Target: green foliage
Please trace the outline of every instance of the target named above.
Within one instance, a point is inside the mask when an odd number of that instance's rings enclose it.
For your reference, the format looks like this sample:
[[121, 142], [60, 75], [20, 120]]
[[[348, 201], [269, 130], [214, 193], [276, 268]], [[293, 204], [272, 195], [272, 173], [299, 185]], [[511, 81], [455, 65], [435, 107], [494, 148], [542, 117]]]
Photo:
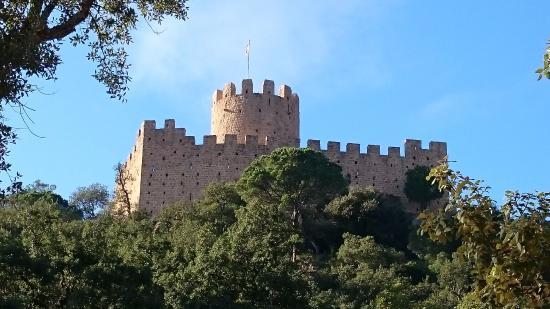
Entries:
[[315, 305], [323, 307], [354, 308], [409, 308], [416, 302], [425, 298], [429, 295], [430, 289], [429, 284], [422, 282], [414, 286], [405, 275], [407, 260], [405, 255], [399, 251], [376, 244], [373, 238], [369, 236], [363, 238], [349, 234], [344, 234], [344, 243], [339, 249], [335, 259], [331, 264], [328, 273], [333, 279], [335, 283], [332, 289], [321, 291], [314, 300]]
[[96, 217], [96, 215], [104, 210], [108, 206], [109, 200], [109, 193], [107, 187], [98, 183], [97, 183], [84, 187], [80, 187], [75, 190], [71, 195], [68, 204], [82, 212], [84, 218], [88, 219]]
[[550, 41], [549, 41], [545, 52], [543, 56], [543, 65], [542, 67], [537, 69], [536, 72], [538, 75], [538, 80], [542, 79], [543, 78], [550, 79]]
[[335, 220], [342, 231], [362, 236], [373, 236], [376, 242], [402, 250], [406, 250], [407, 246], [411, 219], [404, 211], [399, 199], [391, 196], [383, 195], [377, 192], [372, 188], [352, 188], [348, 194], [336, 198], [329, 203], [325, 211], [331, 218]]
[[[200, 209], [222, 195], [236, 198], [229, 186], [224, 185], [210, 188], [208, 196], [193, 206], [176, 205], [161, 214], [156, 224], [156, 232], [167, 241], [167, 252], [156, 261], [155, 281], [164, 289], [165, 303], [172, 307], [200, 306], [254, 308], [268, 304], [272, 307], [294, 307], [306, 304], [308, 287], [308, 275], [305, 271], [308, 259], [306, 255], [295, 263], [291, 262], [291, 248], [302, 241], [287, 219], [283, 211], [270, 205], [253, 205], [237, 208], [232, 215], [217, 210]], [[220, 230], [219, 222], [228, 222], [227, 218], [234, 218], [234, 222]]]
[[269, 155], [265, 155], [253, 161], [243, 173], [237, 184], [239, 192], [247, 202], [258, 202], [275, 205], [279, 205], [285, 208], [294, 207], [300, 210], [307, 208], [317, 208], [323, 206], [344, 190], [347, 184], [342, 175], [340, 166], [331, 162], [321, 153], [309, 149], [291, 148], [281, 148], [276, 150]]
[[122, 99], [125, 94], [129, 79], [126, 46], [132, 42], [131, 31], [135, 29], [137, 22], [141, 18], [148, 22], [161, 22], [165, 17], [170, 16], [180, 19], [186, 19], [187, 9], [185, 0], [171, 1], [164, 0], [160, 1], [141, 0], [133, 1], [106, 0], [34, 1], [18, 1], [4, 2], [0, 7], [0, 89], [0, 103], [17, 103], [24, 96], [37, 89], [28, 81], [33, 78], [55, 79], [57, 66], [62, 62], [59, 52], [61, 44], [68, 41], [73, 45], [86, 45], [91, 49], [86, 58], [97, 63], [97, 68], [93, 76], [106, 86], [109, 95]]
[[444, 193], [426, 179], [429, 174], [431, 170], [425, 166], [416, 166], [415, 168], [411, 169], [406, 172], [406, 180], [404, 188], [404, 192], [409, 200], [420, 203], [421, 210], [425, 210], [427, 207], [429, 202], [436, 199], [440, 198]]
[[550, 193], [522, 194], [515, 192], [507, 192], [507, 202], [499, 208], [487, 194], [487, 187], [483, 187], [480, 181], [471, 179], [449, 169], [445, 163], [431, 171], [430, 177], [434, 177], [440, 188], [450, 193], [450, 204], [438, 212], [425, 212], [420, 215], [421, 231], [428, 234], [431, 239], [444, 242], [460, 238], [461, 244], [457, 251], [457, 256], [464, 259], [473, 265], [473, 272], [475, 279], [475, 294], [477, 298], [496, 306], [542, 307], [549, 305], [550, 293], [549, 275], [550, 255]]
[[437, 287], [434, 292], [434, 293], [422, 304], [428, 308], [455, 308], [472, 289], [473, 281], [473, 277], [471, 273], [472, 267], [468, 262], [462, 259], [454, 257], [449, 258], [446, 254], [440, 252], [430, 264], [430, 269], [436, 274], [437, 280]]
[[[340, 166], [331, 162], [321, 153], [310, 149], [290, 148], [280, 148], [253, 161], [243, 174], [237, 183], [237, 189], [247, 203], [257, 205], [271, 205], [287, 212], [294, 227], [301, 230], [307, 244], [311, 244], [315, 251], [319, 251], [318, 246], [314, 240], [317, 231], [315, 227], [325, 205], [333, 198], [345, 190], [347, 183], [342, 175]], [[295, 260], [297, 248], [293, 248], [293, 260]]]
[[[125, 242], [120, 236], [129, 233], [112, 232], [119, 224], [111, 219], [90, 221], [70, 220], [64, 213], [63, 206], [48, 197], [52, 193], [41, 193], [47, 196], [32, 201], [29, 197], [19, 199], [17, 206], [0, 209], [0, 291], [0, 306], [31, 307], [109, 307], [154, 305], [159, 303], [149, 280], [141, 272], [142, 267], [125, 263], [122, 253], [129, 248], [137, 248], [134, 243]], [[149, 235], [144, 231], [139, 231], [140, 238]], [[130, 221], [125, 221], [123, 225], [128, 226]]]
[[51, 191], [35, 190], [30, 190], [15, 194], [7, 198], [4, 206], [10, 208], [22, 208], [31, 207], [36, 204], [56, 205], [62, 216], [66, 219], [70, 220], [79, 219], [82, 217], [82, 213], [77, 209], [73, 207], [64, 199], [59, 195]]
[[[324, 161], [318, 161], [316, 152], [287, 149], [277, 152], [277, 156], [260, 158], [237, 184], [215, 184], [208, 187], [203, 198], [192, 204], [180, 203], [167, 208], [154, 218], [138, 212], [123, 217], [102, 213], [89, 220], [82, 220], [77, 209], [39, 183], [35, 188], [10, 196], [0, 211], [0, 307], [165, 308], [446, 308], [543, 307], [548, 305], [548, 212], [550, 193], [537, 195], [509, 193], [507, 202], [498, 208], [478, 182], [441, 167], [432, 171], [440, 186], [450, 194], [450, 205], [439, 212], [425, 212], [420, 215], [421, 229], [431, 240], [421, 235], [412, 238], [406, 247], [409, 220], [396, 199], [376, 193], [373, 189], [353, 189], [345, 195], [337, 196], [344, 183], [340, 171]], [[298, 208], [288, 206], [289, 201], [300, 205], [300, 221], [288, 215]], [[331, 250], [310, 250], [324, 243], [332, 246]], [[338, 186], [325, 183], [322, 177], [337, 180]], [[452, 242], [450, 246], [439, 246], [431, 241]], [[307, 173], [301, 173], [294, 167], [307, 166]]]
[[49, 191], [52, 192], [56, 190], [56, 186], [51, 184], [48, 184], [43, 182], [39, 179], [38, 179], [33, 182], [33, 183], [28, 185], [23, 188], [23, 190], [29, 192], [29, 191], [34, 192], [45, 192]]

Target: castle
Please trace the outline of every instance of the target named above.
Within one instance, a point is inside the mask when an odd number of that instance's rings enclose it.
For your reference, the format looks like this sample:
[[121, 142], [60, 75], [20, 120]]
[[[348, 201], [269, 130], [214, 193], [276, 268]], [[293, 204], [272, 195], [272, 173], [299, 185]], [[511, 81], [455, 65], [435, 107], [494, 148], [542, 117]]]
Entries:
[[[299, 97], [287, 85], [282, 85], [276, 95], [273, 81], [264, 80], [262, 93], [254, 93], [252, 80], [244, 79], [240, 94], [233, 83], [226, 84], [223, 89], [214, 91], [212, 99], [211, 135], [205, 135], [201, 144], [197, 144], [194, 136], [187, 136], [185, 128], [176, 128], [174, 119], [165, 120], [164, 128], [157, 128], [155, 121], [145, 120], [138, 131], [136, 142], [124, 166], [126, 172], [130, 175], [127, 190], [132, 210], [141, 210], [152, 214], [177, 201], [192, 201], [200, 198], [205, 187], [213, 182], [236, 181], [244, 169], [256, 158], [283, 146], [299, 147]], [[340, 165], [351, 186], [371, 186], [381, 192], [400, 197], [408, 212], [418, 212], [418, 205], [408, 201], [403, 192], [406, 171], [418, 165], [432, 166], [447, 155], [446, 142], [429, 142], [429, 149], [423, 149], [419, 140], [406, 139], [403, 157], [399, 147], [389, 147], [386, 154], [381, 154], [379, 145], [368, 145], [365, 153], [361, 153], [359, 144], [348, 143], [344, 152], [338, 142], [328, 142], [326, 149], [322, 149], [319, 140], [307, 140], [307, 147], [324, 153], [328, 159]]]

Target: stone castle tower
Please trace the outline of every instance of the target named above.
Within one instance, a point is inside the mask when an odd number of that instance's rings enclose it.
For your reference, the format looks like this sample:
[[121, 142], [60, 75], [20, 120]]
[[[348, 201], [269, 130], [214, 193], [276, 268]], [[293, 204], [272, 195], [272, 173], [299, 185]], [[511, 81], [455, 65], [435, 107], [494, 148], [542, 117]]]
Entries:
[[246, 135], [257, 136], [259, 143], [264, 145], [268, 144], [276, 148], [282, 146], [290, 146], [299, 147], [299, 95], [293, 94], [290, 86], [282, 85], [276, 95], [274, 89], [274, 81], [264, 80], [262, 93], [254, 93], [252, 80], [246, 78], [242, 83], [242, 89], [240, 94], [236, 94], [236, 89], [233, 83], [226, 84], [223, 90], [216, 90], [213, 95], [212, 102], [211, 134], [217, 136], [217, 143], [224, 143], [226, 134], [236, 134], [238, 143], [245, 143]]
[[[237, 93], [235, 85], [231, 83], [226, 84], [223, 89], [214, 91], [212, 99], [211, 135], [205, 135], [201, 144], [196, 144], [194, 136], [187, 136], [185, 128], [176, 128], [174, 119], [166, 120], [163, 128], [157, 128], [155, 121], [145, 120], [138, 131], [136, 142], [125, 164], [125, 169], [131, 177], [126, 187], [133, 210], [140, 210], [155, 214], [170, 204], [179, 201], [191, 201], [200, 198], [205, 187], [213, 182], [236, 181], [244, 169], [258, 156], [268, 154], [274, 149], [285, 146], [299, 147], [299, 96], [293, 93], [289, 86], [282, 85], [276, 95], [273, 81], [264, 80], [261, 93], [254, 93], [252, 80], [247, 79], [242, 82], [241, 92]], [[307, 147], [324, 153], [328, 159], [340, 165], [351, 186], [372, 186], [380, 192], [394, 195], [401, 198], [408, 211], [416, 212], [418, 206], [407, 200], [403, 192], [406, 171], [417, 165], [432, 166], [447, 155], [446, 143], [430, 141], [428, 149], [422, 149], [420, 141], [407, 139], [403, 157], [399, 147], [389, 147], [387, 154], [381, 154], [379, 145], [368, 145], [365, 153], [361, 153], [359, 144], [347, 143], [345, 151], [340, 150], [340, 142], [328, 142], [326, 150], [321, 150], [320, 140], [307, 140]]]

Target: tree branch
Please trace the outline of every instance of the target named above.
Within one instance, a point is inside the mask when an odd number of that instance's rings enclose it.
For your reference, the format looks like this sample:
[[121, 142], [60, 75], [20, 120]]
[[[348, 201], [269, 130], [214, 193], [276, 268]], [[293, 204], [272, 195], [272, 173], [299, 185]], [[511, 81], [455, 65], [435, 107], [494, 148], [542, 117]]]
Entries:
[[38, 36], [41, 41], [46, 41], [58, 39], [61, 39], [75, 31], [76, 26], [83, 22], [90, 14], [91, 8], [95, 0], [83, 0], [80, 4], [80, 8], [78, 12], [77, 12], [67, 20], [60, 24], [51, 28], [47, 28], [44, 30], [37, 33]]
[[45, 26], [47, 26], [47, 21], [49, 17], [55, 8], [57, 6], [58, 2], [57, 0], [53, 0], [47, 4], [42, 13], [41, 16], [42, 21]]

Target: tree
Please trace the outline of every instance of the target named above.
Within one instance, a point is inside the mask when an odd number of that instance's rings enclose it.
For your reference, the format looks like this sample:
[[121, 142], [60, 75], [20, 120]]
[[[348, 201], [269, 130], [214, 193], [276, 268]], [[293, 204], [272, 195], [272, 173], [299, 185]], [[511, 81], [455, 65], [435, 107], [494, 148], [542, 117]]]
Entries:
[[197, 218], [204, 223], [208, 223], [212, 225], [217, 235], [220, 235], [228, 229], [232, 224], [236, 222], [235, 211], [240, 208], [246, 205], [236, 190], [234, 183], [211, 183], [205, 190], [203, 198], [196, 202], [194, 206]]
[[163, 210], [155, 220], [155, 233], [159, 243], [167, 243], [167, 251], [155, 260], [155, 280], [163, 289], [166, 306], [178, 308], [184, 307], [239, 308], [273, 307], [282, 308], [289, 307], [293, 308], [305, 305], [308, 293], [308, 266], [306, 257], [295, 263], [291, 262], [291, 248], [302, 241], [287, 218], [284, 210], [268, 204], [249, 205], [235, 208], [224, 206], [223, 212], [217, 203], [211, 204], [206, 201], [238, 201], [231, 188], [232, 185], [217, 185], [209, 190], [204, 198], [193, 205], [176, 204]]
[[445, 242], [461, 239], [456, 255], [472, 264], [475, 287], [474, 294], [476, 298], [493, 306], [522, 307], [544, 307], [550, 305], [550, 193], [522, 194], [515, 192], [506, 192], [506, 202], [499, 207], [488, 195], [488, 188], [483, 186], [480, 181], [469, 178], [451, 170], [446, 163], [430, 171], [429, 177], [433, 177], [439, 188], [449, 193], [450, 199], [448, 206], [436, 212], [425, 212], [418, 215], [421, 222], [420, 231], [427, 234], [434, 241]]
[[314, 301], [318, 307], [329, 308], [410, 308], [412, 304], [428, 297], [430, 290], [428, 285], [422, 282], [414, 286], [408, 277], [404, 275], [407, 260], [404, 254], [394, 249], [377, 244], [371, 236], [362, 237], [346, 233], [343, 237], [345, 242], [339, 249], [335, 258], [331, 263], [327, 274], [336, 282], [330, 289], [323, 290], [316, 296]]
[[[313, 219], [330, 200], [346, 189], [347, 183], [342, 175], [340, 166], [331, 162], [321, 153], [310, 149], [288, 148], [280, 148], [268, 155], [263, 156], [253, 161], [243, 173], [237, 184], [237, 189], [248, 204], [268, 204], [280, 207], [289, 213], [292, 224], [295, 228], [299, 228], [300, 222]], [[293, 248], [293, 262], [296, 256], [295, 248]]]
[[119, 220], [107, 215], [94, 220], [78, 220], [70, 214], [65, 207], [66, 201], [55, 199], [52, 192], [27, 192], [13, 199], [11, 206], [0, 209], [0, 283], [0, 307], [28, 308], [77, 307], [119, 308], [124, 307], [160, 307], [162, 303], [158, 287], [152, 283], [152, 257], [157, 255], [158, 247], [152, 236], [153, 227], [149, 221], [130, 218]]
[[113, 214], [124, 216], [128, 216], [132, 213], [134, 204], [133, 206], [132, 202], [131, 197], [132, 192], [131, 188], [131, 184], [134, 180], [134, 178], [130, 171], [127, 168], [126, 164], [120, 163], [114, 166], [115, 176], [115, 190], [113, 203], [112, 208]]
[[107, 206], [109, 202], [109, 193], [107, 187], [98, 183], [96, 183], [85, 187], [78, 187], [71, 195], [69, 199], [69, 204], [82, 212], [85, 219], [93, 218], [100, 212], [104, 210]]
[[406, 250], [407, 248], [411, 218], [405, 213], [401, 204], [397, 198], [378, 193], [372, 187], [367, 188], [352, 188], [348, 194], [338, 197], [331, 201], [325, 209], [325, 211], [338, 225], [342, 231], [361, 236], [373, 236], [377, 243], [392, 247], [401, 250]]
[[74, 46], [87, 45], [90, 50], [87, 55], [87, 59], [97, 63], [97, 68], [93, 74], [94, 78], [106, 86], [108, 95], [124, 101], [130, 79], [128, 72], [127, 52], [124, 48], [133, 41], [131, 31], [135, 29], [138, 22], [142, 20], [148, 24], [152, 22], [161, 22], [167, 17], [185, 20], [187, 16], [186, 0], [63, 0], [35, 0], [31, 1], [14, 0], [0, 2], [0, 171], [6, 174], [9, 181], [8, 185], [0, 190], [0, 198], [21, 191], [20, 173], [10, 174], [11, 166], [7, 159], [9, 145], [15, 143], [17, 137], [12, 126], [6, 123], [4, 112], [5, 107], [9, 106], [20, 113], [23, 118], [28, 117], [27, 112], [30, 108], [21, 99], [39, 88], [30, 81], [43, 79], [48, 80], [56, 79], [56, 70], [61, 61], [60, 48], [63, 43], [69, 43]]
[[406, 180], [404, 190], [404, 192], [409, 200], [420, 203], [421, 210], [425, 210], [427, 207], [430, 201], [440, 198], [443, 194], [437, 187], [428, 181], [427, 177], [430, 171], [429, 167], [423, 166], [416, 166], [415, 168], [411, 169], [406, 172]]
[[550, 79], [550, 41], [549, 41], [545, 52], [543, 56], [543, 65], [542, 67], [537, 69], [536, 72], [538, 74], [538, 78], [539, 80], [543, 78]]
[[124, 47], [132, 42], [132, 31], [141, 18], [146, 22], [161, 22], [165, 17], [170, 16], [184, 20], [187, 16], [186, 0], [170, 1], [166, 0], [154, 1], [146, 0], [124, 1], [103, 0], [35, 1], [24, 1], [18, 0], [3, 3], [0, 7], [0, 88], [0, 103], [20, 103], [20, 99], [36, 89], [29, 81], [32, 78], [55, 79], [57, 66], [62, 62], [59, 52], [62, 43], [68, 40], [73, 45], [87, 45], [90, 49], [87, 58], [97, 63], [97, 68], [93, 76], [107, 87], [107, 93], [113, 97], [123, 98], [129, 81], [127, 55]]
[[56, 185], [49, 184], [42, 182], [39, 178], [32, 183], [24, 187], [24, 191], [41, 192], [52, 192], [56, 190]]

